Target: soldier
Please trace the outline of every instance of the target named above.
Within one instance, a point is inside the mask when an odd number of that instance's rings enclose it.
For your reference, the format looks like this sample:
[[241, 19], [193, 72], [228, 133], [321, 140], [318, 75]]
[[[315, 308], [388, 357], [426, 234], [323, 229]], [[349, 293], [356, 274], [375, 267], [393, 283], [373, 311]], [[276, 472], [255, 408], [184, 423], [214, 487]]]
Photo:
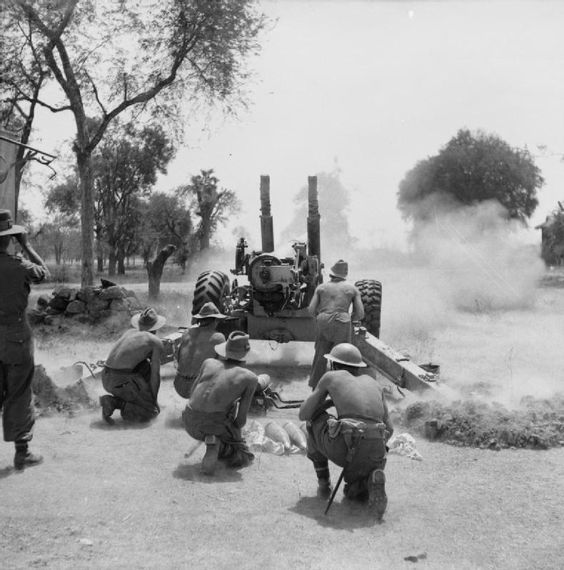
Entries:
[[[31, 440], [34, 417], [32, 405], [32, 381], [34, 373], [34, 363], [32, 333], [26, 317], [26, 311], [30, 289], [30, 283], [41, 283], [49, 273], [45, 263], [28, 242], [24, 227], [12, 224], [11, 211], [0, 209], [0, 406], [2, 413], [4, 440], [15, 442], [14, 468], [18, 470], [41, 463], [42, 457], [29, 451], [28, 444]], [[19, 243], [28, 260], [7, 253], [8, 248], [13, 237]]]
[[123, 420], [131, 422], [147, 422], [161, 413], [157, 401], [160, 384], [160, 362], [164, 347], [162, 342], [154, 333], [166, 323], [165, 317], [158, 315], [153, 308], [148, 308], [131, 318], [131, 323], [134, 328], [127, 331], [120, 337], [110, 352], [102, 373], [102, 385], [111, 394], [100, 397], [103, 419], [111, 425], [115, 424], [111, 414], [117, 409], [120, 410]]
[[192, 317], [198, 322], [185, 332], [181, 340], [178, 357], [178, 367], [174, 382], [174, 386], [178, 394], [184, 398], [189, 398], [192, 386], [198, 374], [200, 367], [204, 360], [215, 357], [214, 345], [226, 342], [225, 336], [216, 330], [218, 322], [225, 317], [211, 301], [202, 306], [199, 313]]
[[241, 428], [245, 425], [249, 408], [258, 383], [258, 377], [251, 371], [241, 366], [250, 348], [248, 335], [240, 331], [234, 331], [229, 336], [226, 342], [213, 346], [220, 359], [208, 359], [204, 361], [192, 389], [191, 395], [183, 415], [184, 425], [189, 435], [198, 440], [206, 442], [206, 452], [202, 462], [202, 471], [210, 476], [214, 473], [218, 460], [224, 460], [228, 467], [235, 468], [247, 466], [254, 458], [241, 436]]
[[[364, 310], [359, 290], [353, 285], [346, 282], [348, 271], [348, 264], [340, 258], [331, 269], [329, 282], [320, 284], [316, 289], [308, 308], [309, 312], [316, 317], [317, 325], [317, 334], [315, 342], [315, 352], [309, 384], [313, 390], [328, 367], [324, 357], [336, 344], [344, 342], [350, 343], [352, 339], [352, 326], [351, 321], [361, 321], [364, 317]], [[349, 311], [352, 304], [352, 319]]]
[[[393, 432], [382, 390], [371, 376], [359, 372], [366, 366], [357, 347], [348, 343], [340, 343], [324, 356], [329, 361], [330, 370], [323, 375], [314, 391], [299, 408], [299, 419], [307, 421], [307, 456], [313, 463], [318, 479], [318, 497], [328, 498], [332, 493], [328, 460], [342, 467], [345, 484], [344, 494], [348, 499], [367, 501], [379, 519], [383, 516], [387, 505], [385, 486], [386, 443]], [[325, 410], [334, 405], [339, 417], [330, 416]]]

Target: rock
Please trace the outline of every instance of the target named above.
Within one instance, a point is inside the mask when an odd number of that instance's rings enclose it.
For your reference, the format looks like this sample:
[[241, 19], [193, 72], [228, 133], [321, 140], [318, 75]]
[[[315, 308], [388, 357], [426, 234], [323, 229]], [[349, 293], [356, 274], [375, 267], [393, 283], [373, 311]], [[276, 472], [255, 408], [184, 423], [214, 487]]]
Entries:
[[65, 311], [68, 304], [69, 303], [67, 299], [63, 297], [59, 296], [54, 296], [49, 302], [49, 307], [55, 310], [56, 311], [61, 312]]
[[94, 313], [98, 313], [109, 308], [110, 301], [102, 299], [99, 297], [95, 297], [87, 304], [87, 308], [88, 312], [92, 314]]
[[102, 288], [108, 288], [112, 287], [117, 286], [117, 284], [109, 280], [107, 280], [103, 278], [101, 278], [101, 282]]
[[83, 313], [86, 311], [86, 305], [83, 301], [77, 300], [72, 300], [68, 305], [65, 312], [72, 315], [74, 314], [78, 314]]
[[59, 297], [68, 301], [76, 298], [77, 290], [66, 286], [59, 286], [54, 289], [52, 295], [55, 297]]
[[116, 311], [120, 312], [125, 311], [129, 311], [129, 303], [124, 299], [116, 299], [112, 300], [109, 307], [111, 311]]
[[91, 286], [87, 286], [79, 291], [77, 294], [77, 299], [85, 302], [90, 303], [93, 299], [97, 297], [100, 291], [100, 288]]
[[37, 300], [37, 307], [40, 308], [45, 309], [49, 304], [50, 298], [45, 295], [40, 295]]
[[126, 297], [124, 290], [120, 287], [116, 285], [103, 289], [100, 293], [98, 298], [108, 300], [118, 299], [122, 299]]

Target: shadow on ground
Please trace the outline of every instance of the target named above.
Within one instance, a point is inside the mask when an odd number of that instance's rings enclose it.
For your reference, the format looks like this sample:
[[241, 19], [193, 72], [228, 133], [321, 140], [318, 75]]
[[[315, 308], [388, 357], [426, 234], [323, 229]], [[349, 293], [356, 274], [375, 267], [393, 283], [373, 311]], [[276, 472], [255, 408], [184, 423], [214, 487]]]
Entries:
[[115, 424], [111, 425], [107, 423], [102, 419], [94, 420], [90, 423], [90, 428], [97, 429], [106, 431], [127, 430], [142, 430], [151, 427], [152, 422], [136, 423], [129, 423], [116, 418]]
[[301, 497], [297, 502], [295, 506], [288, 509], [293, 512], [314, 520], [321, 526], [345, 530], [351, 532], [356, 529], [377, 526], [381, 524], [369, 511], [366, 505], [350, 501], [346, 499], [339, 503], [333, 502], [326, 516], [324, 513], [327, 505], [327, 501], [314, 497]]
[[237, 470], [227, 469], [220, 465], [218, 467], [215, 474], [212, 476], [204, 475], [201, 471], [201, 467], [200, 462], [196, 464], [179, 464], [173, 473], [174, 478], [209, 484], [237, 482], [242, 481], [242, 475]]

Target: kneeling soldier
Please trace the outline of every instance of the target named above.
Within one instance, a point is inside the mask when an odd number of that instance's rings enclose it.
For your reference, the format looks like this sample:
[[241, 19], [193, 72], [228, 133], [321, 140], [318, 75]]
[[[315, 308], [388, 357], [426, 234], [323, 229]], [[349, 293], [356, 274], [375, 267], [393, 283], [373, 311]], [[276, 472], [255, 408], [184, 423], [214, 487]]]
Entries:
[[102, 376], [103, 388], [111, 394], [100, 397], [103, 419], [110, 424], [115, 423], [111, 416], [115, 409], [120, 409], [123, 420], [131, 422], [146, 422], [157, 416], [160, 411], [157, 401], [158, 392], [160, 387], [160, 360], [164, 349], [162, 341], [155, 335], [155, 331], [162, 327], [167, 319], [159, 315], [151, 308], [147, 308], [141, 313], [132, 317], [131, 323], [134, 328], [127, 331], [120, 337], [112, 349], [106, 361]]
[[[299, 418], [307, 421], [307, 456], [312, 461], [318, 477], [318, 497], [329, 498], [332, 492], [328, 460], [344, 468], [345, 497], [368, 502], [380, 520], [387, 506], [384, 469], [386, 462], [386, 443], [393, 431], [382, 390], [374, 379], [366, 374], [360, 374], [360, 369], [366, 366], [358, 349], [350, 343], [342, 343], [335, 346], [325, 357], [330, 362], [330, 370], [323, 375], [314, 391], [300, 407]], [[325, 410], [334, 405], [339, 418], [329, 415]]]
[[241, 428], [245, 425], [249, 408], [258, 383], [258, 377], [251, 371], [241, 366], [250, 348], [248, 335], [240, 331], [234, 331], [229, 336], [227, 341], [214, 347], [219, 359], [210, 358], [204, 361], [194, 384], [189, 401], [183, 414], [183, 421], [188, 434], [194, 438], [206, 442], [206, 451], [202, 464], [203, 472], [210, 475], [214, 473], [218, 460], [224, 460], [228, 467], [235, 468], [247, 466], [254, 458], [241, 435]]

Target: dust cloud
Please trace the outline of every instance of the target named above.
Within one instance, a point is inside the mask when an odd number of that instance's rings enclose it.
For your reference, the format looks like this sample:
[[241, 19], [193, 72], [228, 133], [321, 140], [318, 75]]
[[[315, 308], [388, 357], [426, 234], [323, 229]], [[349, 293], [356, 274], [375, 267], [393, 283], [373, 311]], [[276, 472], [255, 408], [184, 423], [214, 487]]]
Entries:
[[436, 214], [413, 232], [410, 250], [355, 249], [348, 252], [324, 252], [327, 268], [340, 256], [349, 262], [351, 282], [358, 279], [375, 279], [383, 283], [381, 339], [419, 364], [432, 362], [441, 365], [441, 379], [462, 398], [478, 398], [512, 407], [518, 406], [523, 396], [547, 397], [563, 389], [562, 372], [564, 365], [564, 290], [540, 286], [546, 271], [540, 256], [539, 235], [517, 223], [504, 218], [500, 207], [493, 202]]

